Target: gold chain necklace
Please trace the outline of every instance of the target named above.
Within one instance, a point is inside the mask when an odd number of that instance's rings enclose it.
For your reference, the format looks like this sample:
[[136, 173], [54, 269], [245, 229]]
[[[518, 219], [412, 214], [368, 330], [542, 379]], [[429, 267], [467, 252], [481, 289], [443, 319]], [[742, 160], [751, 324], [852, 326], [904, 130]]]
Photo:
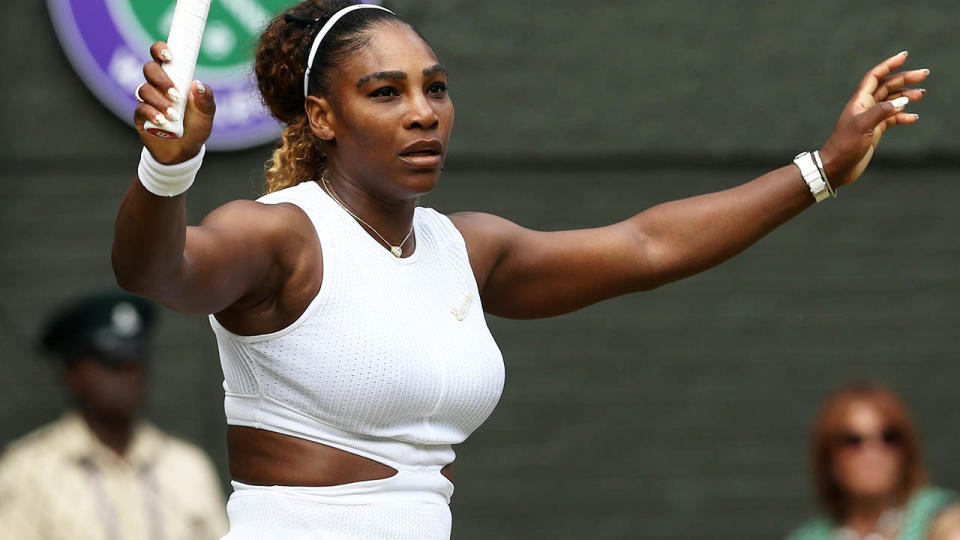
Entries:
[[399, 259], [402, 255], [402, 247], [411, 236], [414, 230], [412, 223], [409, 232], [399, 245], [393, 245], [388, 241], [373, 227], [348, 208], [332, 191], [327, 184], [325, 177], [322, 173], [321, 179], [325, 192], [342, 208], [355, 219], [364, 225], [377, 235], [389, 248], [391, 253]]

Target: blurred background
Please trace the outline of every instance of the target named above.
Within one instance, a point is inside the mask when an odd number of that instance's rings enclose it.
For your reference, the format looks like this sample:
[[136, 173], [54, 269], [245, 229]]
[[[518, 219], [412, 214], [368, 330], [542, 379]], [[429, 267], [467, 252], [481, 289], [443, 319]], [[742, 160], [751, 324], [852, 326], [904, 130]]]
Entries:
[[[425, 35], [447, 68], [458, 117], [441, 186], [422, 203], [447, 213], [466, 210], [490, 211], [536, 229], [560, 229], [606, 225], [664, 201], [731, 187], [791, 162], [793, 155], [824, 143], [842, 107], [869, 68], [900, 50], [909, 49], [908, 68], [930, 67], [927, 98], [907, 108], [921, 115], [920, 123], [888, 132], [872, 165], [856, 184], [786, 225], [742, 255], [718, 268], [652, 292], [611, 300], [570, 315], [539, 321], [487, 320], [504, 354], [507, 376], [503, 398], [490, 420], [457, 450], [454, 538], [779, 538], [815, 511], [808, 456], [811, 424], [820, 401], [839, 384], [856, 379], [880, 380], [896, 390], [914, 413], [935, 484], [960, 489], [960, 409], [956, 405], [960, 371], [960, 211], [960, 139], [957, 113], [960, 6], [954, 0], [903, 2], [643, 1], [386, 1]], [[44, 2], [9, 2], [0, 21], [3, 59], [0, 229], [0, 447], [59, 415], [65, 404], [55, 370], [34, 347], [45, 317], [66, 299], [114, 285], [109, 257], [117, 205], [135, 175], [141, 145], [132, 128], [99, 100], [67, 59]], [[148, 417], [166, 429], [201, 445], [213, 458], [227, 487], [222, 389], [216, 344], [206, 320], [164, 310], [155, 335]], [[269, 145], [209, 154], [187, 201], [191, 224], [227, 200], [259, 197]]]

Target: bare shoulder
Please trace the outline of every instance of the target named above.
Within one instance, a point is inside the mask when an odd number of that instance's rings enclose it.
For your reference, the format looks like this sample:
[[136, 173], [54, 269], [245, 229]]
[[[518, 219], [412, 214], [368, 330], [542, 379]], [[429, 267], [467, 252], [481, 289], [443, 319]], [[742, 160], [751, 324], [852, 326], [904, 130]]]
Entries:
[[480, 290], [482, 290], [487, 278], [505, 253], [511, 240], [522, 228], [507, 219], [489, 213], [477, 212], [460, 212], [448, 215], [448, 217], [464, 238], [472, 268]]
[[267, 204], [249, 200], [233, 200], [213, 210], [201, 221], [200, 226], [226, 230], [241, 231], [245, 234], [253, 233], [258, 236], [288, 235], [293, 232], [309, 237], [308, 233], [313, 233], [313, 228], [309, 218], [302, 209], [291, 203]]
[[322, 274], [319, 241], [311, 220], [303, 210], [295, 204], [284, 202], [269, 204], [248, 200], [234, 200], [214, 209], [195, 227], [188, 227], [187, 234], [191, 252], [186, 256], [193, 264], [194, 273], [203, 277], [201, 282], [205, 292], [210, 293], [210, 283], [225, 290], [215, 304], [202, 306], [207, 313], [216, 313], [218, 319], [227, 329], [240, 334], [262, 334], [284, 326], [296, 312], [305, 307]]
[[[268, 251], [283, 266], [289, 267], [300, 264], [306, 247], [318, 244], [318, 237], [310, 219], [300, 207], [291, 203], [283, 203], [267, 204], [249, 200], [234, 200], [214, 209], [201, 221], [199, 228], [204, 231], [215, 233], [218, 238], [234, 238], [242, 249], [252, 249], [264, 254]], [[247, 252], [247, 257], [257, 254]]]
[[509, 220], [493, 214], [478, 212], [458, 212], [448, 216], [468, 242], [491, 244], [497, 244], [522, 230], [520, 226]]
[[504, 218], [488, 213], [482, 212], [466, 211], [449, 214], [449, 217], [461, 231], [465, 227], [471, 230], [487, 230], [499, 228], [517, 227], [514, 223]]

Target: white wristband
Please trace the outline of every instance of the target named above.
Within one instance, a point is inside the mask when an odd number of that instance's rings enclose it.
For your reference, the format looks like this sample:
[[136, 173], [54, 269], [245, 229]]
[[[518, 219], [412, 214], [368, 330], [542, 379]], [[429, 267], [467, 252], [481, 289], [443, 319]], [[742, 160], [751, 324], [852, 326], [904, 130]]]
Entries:
[[821, 173], [821, 171], [812, 154], [808, 152], [803, 152], [794, 157], [794, 163], [800, 169], [801, 175], [806, 183], [812, 195], [817, 203], [831, 196], [831, 191], [828, 189], [825, 177]]
[[813, 157], [822, 177], [831, 196], [837, 197], [837, 193], [830, 183], [830, 182], [826, 175], [825, 170], [819, 151], [814, 151], [812, 154]]
[[196, 156], [184, 162], [171, 165], [165, 165], [157, 162], [147, 149], [143, 148], [138, 169], [139, 180], [146, 189], [155, 195], [171, 197], [182, 194], [191, 186], [202, 163], [205, 152], [205, 144]]

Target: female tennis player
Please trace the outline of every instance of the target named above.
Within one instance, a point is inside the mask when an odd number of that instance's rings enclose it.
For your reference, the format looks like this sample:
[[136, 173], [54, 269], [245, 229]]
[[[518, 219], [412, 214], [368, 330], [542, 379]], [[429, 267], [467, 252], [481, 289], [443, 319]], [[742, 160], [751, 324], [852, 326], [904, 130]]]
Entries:
[[112, 253], [116, 278], [123, 287], [181, 312], [208, 314], [219, 348], [223, 370], [230, 465], [235, 490], [227, 506], [232, 528], [227, 539], [449, 539], [452, 450], [488, 417], [500, 397], [504, 377], [502, 357], [484, 322], [484, 312], [512, 318], [545, 317], [569, 312], [610, 297], [653, 288], [718, 265], [862, 173], [886, 129], [918, 120], [903, 105], [923, 97], [923, 90], [905, 88], [926, 78], [927, 70], [900, 71], [906, 52], [883, 61], [864, 77], [819, 153], [803, 153], [793, 162], [733, 189], [658, 205], [619, 223], [588, 230], [537, 232], [485, 213], [445, 215], [418, 205], [418, 197], [436, 188], [455, 116], [446, 71], [422, 36], [395, 14], [377, 6], [308, 0], [289, 9], [265, 28], [256, 53], [255, 71], [264, 102], [286, 127], [266, 170], [267, 194], [256, 201], [234, 200], [212, 211], [198, 226], [187, 226], [184, 195], [199, 168], [216, 109], [210, 89], [195, 81], [189, 90], [183, 138], [172, 141], [149, 136], [141, 126], [148, 119], [160, 124], [177, 116], [170, 99], [172, 84], [160, 66], [172, 57], [162, 41], [153, 45], [135, 117], [144, 148], [138, 174], [119, 207]]

